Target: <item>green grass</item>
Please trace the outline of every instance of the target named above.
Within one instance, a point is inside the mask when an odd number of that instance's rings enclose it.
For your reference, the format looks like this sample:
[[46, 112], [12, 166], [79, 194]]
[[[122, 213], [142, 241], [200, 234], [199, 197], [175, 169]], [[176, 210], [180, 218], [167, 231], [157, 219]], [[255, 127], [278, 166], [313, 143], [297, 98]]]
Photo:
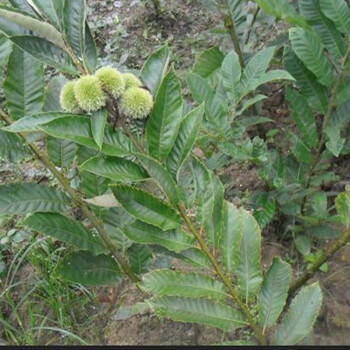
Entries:
[[15, 345], [21, 345], [56, 344], [60, 345], [69, 344], [84, 345], [93, 344], [96, 340], [98, 329], [95, 329], [95, 320], [100, 316], [96, 309], [97, 301], [95, 295], [83, 286], [69, 283], [61, 280], [54, 274], [63, 256], [69, 252], [65, 247], [52, 242], [49, 238], [40, 238], [33, 235], [31, 239], [22, 246], [13, 257], [9, 265], [6, 276], [0, 280], [0, 325], [3, 329], [3, 333], [0, 337], [5, 339], [8, 344]]

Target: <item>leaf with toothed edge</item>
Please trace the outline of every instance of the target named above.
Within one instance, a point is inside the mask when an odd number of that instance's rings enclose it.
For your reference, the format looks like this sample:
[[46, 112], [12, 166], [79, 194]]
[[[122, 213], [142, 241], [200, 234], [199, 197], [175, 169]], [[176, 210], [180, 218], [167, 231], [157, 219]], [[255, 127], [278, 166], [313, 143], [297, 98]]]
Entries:
[[193, 237], [184, 232], [180, 230], [175, 230], [163, 231], [157, 227], [144, 223], [140, 221], [136, 221], [133, 223], [125, 226], [120, 230], [132, 241], [141, 244], [155, 244], [160, 245], [170, 250], [178, 253], [182, 251], [190, 248], [194, 248]]
[[182, 165], [190, 153], [194, 145], [196, 139], [199, 132], [202, 121], [205, 108], [204, 104], [203, 104], [189, 112], [184, 118], [181, 123], [178, 135], [176, 139], [173, 147], [167, 159], [167, 167], [175, 178], [177, 174]]
[[165, 45], [153, 53], [147, 60], [141, 70], [139, 78], [148, 88], [153, 95], [155, 96], [162, 81], [169, 64], [169, 46]]
[[140, 286], [144, 291], [160, 296], [172, 296], [198, 298], [207, 298], [215, 300], [224, 300], [227, 296], [225, 286], [220, 282], [203, 274], [195, 272], [184, 272], [168, 270], [164, 269], [165, 270], [159, 270], [153, 271], [143, 276]]
[[36, 213], [24, 220], [21, 224], [22, 225], [30, 229], [50, 236], [56, 239], [72, 245], [82, 250], [86, 250], [91, 252], [95, 255], [106, 253], [106, 249], [100, 239], [94, 236], [92, 232], [85, 228], [81, 223], [77, 221], [57, 213]]
[[104, 139], [104, 135], [107, 122], [108, 113], [106, 108], [103, 108], [91, 114], [91, 129], [93, 138], [95, 142], [99, 148], [102, 148], [103, 143]]
[[301, 290], [293, 300], [286, 315], [282, 320], [274, 335], [273, 344], [284, 345], [294, 345], [298, 343], [309, 334], [318, 316], [322, 303], [322, 293], [318, 282], [300, 289]]
[[291, 266], [278, 257], [275, 257], [271, 265], [264, 278], [258, 298], [259, 302], [259, 322], [264, 330], [274, 325], [282, 311], [286, 301], [292, 274]]
[[138, 165], [131, 161], [126, 159], [113, 157], [102, 157], [98, 156], [90, 159], [83, 163], [80, 167], [81, 170], [89, 172], [94, 174], [100, 176], [110, 179], [117, 182], [127, 182], [140, 181], [144, 180], [148, 178], [148, 174]]
[[33, 183], [25, 183], [21, 184], [15, 184], [0, 186], [0, 215], [24, 215], [28, 213], [43, 212], [64, 212], [68, 210], [70, 205], [70, 200], [63, 192], [54, 189], [47, 186]]
[[112, 191], [118, 201], [128, 213], [137, 219], [144, 222], [158, 227], [165, 231], [178, 228], [181, 226], [181, 219], [175, 210], [172, 208], [165, 202], [142, 190], [135, 187], [122, 185], [118, 185], [114, 186], [111, 186]]
[[146, 301], [146, 303], [150, 305], [156, 314], [162, 317], [166, 317], [176, 321], [183, 322], [198, 323], [218, 328], [224, 331], [229, 331], [240, 327], [244, 327], [246, 324], [243, 314], [239, 311], [226, 305], [221, 304], [217, 302], [206, 299], [195, 299], [165, 296], [163, 297], [157, 297]]
[[164, 192], [171, 203], [175, 205], [179, 204], [180, 200], [179, 191], [176, 183], [166, 168], [162, 166], [159, 162], [152, 158], [143, 154], [135, 153], [135, 155], [141, 164], [146, 170], [151, 177], [155, 179], [161, 188]]
[[27, 53], [16, 47], [14, 47], [9, 59], [7, 76], [4, 85], [4, 91], [6, 98], [7, 106], [11, 120], [17, 120], [42, 111], [44, 100], [44, 69], [43, 64]]
[[58, 268], [58, 274], [64, 279], [75, 283], [79, 283], [85, 285], [102, 285], [115, 283], [121, 280], [123, 276], [118, 265], [113, 258], [108, 255], [93, 256], [90, 252], [78, 251], [66, 256], [60, 264]]
[[160, 161], [167, 157], [173, 146], [179, 130], [182, 118], [183, 108], [183, 99], [181, 93], [181, 87], [180, 82], [173, 68], [164, 78], [158, 90], [155, 101], [152, 113], [147, 123], [146, 132], [147, 143], [149, 152], [153, 157]]

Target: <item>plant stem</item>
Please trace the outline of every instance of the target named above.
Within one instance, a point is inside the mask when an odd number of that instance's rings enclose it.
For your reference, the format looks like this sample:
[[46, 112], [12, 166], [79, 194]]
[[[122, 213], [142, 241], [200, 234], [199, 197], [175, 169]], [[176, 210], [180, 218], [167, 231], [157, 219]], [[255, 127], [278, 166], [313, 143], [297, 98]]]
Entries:
[[244, 44], [248, 44], [253, 28], [254, 25], [261, 9], [260, 8], [258, 5], [254, 13], [252, 21], [250, 23], [248, 28], [247, 29], [244, 41]]
[[[99, 235], [105, 246], [110, 252], [121, 267], [125, 274], [129, 277], [131, 281], [136, 282], [140, 281], [138, 277], [134, 274], [129, 265], [122, 255], [118, 251], [108, 236], [108, 235], [100, 221], [93, 214], [88, 206], [84, 201], [80, 193], [76, 190], [71, 187], [69, 182], [66, 178], [55, 166], [49, 159], [46, 155], [43, 154], [35, 144], [29, 143], [28, 145], [36, 157], [38, 159], [46, 166], [57, 179], [62, 187], [71, 197], [76, 205], [81, 208], [83, 212], [95, 228]], [[11, 119], [0, 109], [0, 117], [9, 125], [13, 124], [12, 123]], [[25, 135], [18, 133], [19, 136], [25, 141], [26, 141]]]
[[228, 278], [226, 277], [219, 264], [213, 255], [198, 231], [188, 216], [184, 205], [180, 203], [178, 209], [188, 228], [196, 238], [203, 252], [207, 255], [217, 274], [226, 286], [228, 289], [233, 299], [239, 307], [245, 316], [252, 328], [257, 338], [259, 345], [266, 345], [267, 343], [265, 337], [262, 332], [259, 326], [255, 322], [253, 316], [250, 311], [246, 304], [242, 301], [237, 291], [233, 287], [230, 282]]
[[346, 229], [340, 237], [331, 245], [327, 248], [323, 250], [322, 255], [312, 264], [310, 268], [306, 271], [293, 282], [288, 292], [289, 296], [291, 296], [302, 286], [309, 280], [318, 272], [320, 267], [336, 253], [340, 249], [350, 242], [350, 229]]
[[225, 28], [227, 29], [230, 35], [234, 48], [235, 51], [238, 56], [240, 65], [244, 70], [245, 66], [245, 65], [242, 51], [240, 45], [236, 30], [236, 27], [233, 19], [232, 18], [230, 11], [230, 7], [227, 0], [225, 1], [228, 14], [223, 13], [219, 6], [217, 6], [217, 7], [220, 12], [223, 19]]
[[88, 74], [88, 72], [84, 65], [81, 64], [71, 48], [70, 47], [66, 42], [65, 51], [68, 55], [72, 61], [74, 65], [81, 74], [84, 75]]

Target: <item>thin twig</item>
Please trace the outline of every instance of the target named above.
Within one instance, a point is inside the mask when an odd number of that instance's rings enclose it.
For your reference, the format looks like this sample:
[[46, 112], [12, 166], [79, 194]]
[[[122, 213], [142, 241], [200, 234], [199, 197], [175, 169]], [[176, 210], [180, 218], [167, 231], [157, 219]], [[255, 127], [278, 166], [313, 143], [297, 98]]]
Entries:
[[325, 263], [340, 249], [350, 242], [350, 229], [346, 229], [340, 237], [331, 245], [327, 248], [323, 250], [321, 255], [310, 267], [307, 271], [306, 271], [293, 282], [288, 293], [290, 297], [301, 287], [308, 281], [318, 272], [320, 267]]
[[235, 24], [230, 12], [230, 8], [227, 0], [225, 0], [226, 6], [228, 13], [228, 14], [224, 13], [221, 9], [219, 5], [217, 5], [217, 8], [221, 15], [223, 19], [225, 28], [227, 29], [230, 35], [234, 48], [234, 49], [238, 56], [240, 65], [243, 68], [241, 69], [245, 68], [245, 64], [242, 51], [240, 45], [237, 33]]
[[260, 12], [261, 9], [258, 5], [254, 13], [252, 21], [250, 23], [248, 28], [247, 29], [245, 38], [244, 43], [245, 45], [248, 44], [253, 28], [253, 27]]

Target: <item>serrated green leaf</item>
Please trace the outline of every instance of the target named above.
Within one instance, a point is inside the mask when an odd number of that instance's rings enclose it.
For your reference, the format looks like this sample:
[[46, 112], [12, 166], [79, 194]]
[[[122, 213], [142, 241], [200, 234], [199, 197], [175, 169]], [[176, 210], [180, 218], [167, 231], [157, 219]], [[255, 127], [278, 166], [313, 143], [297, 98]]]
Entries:
[[156, 270], [158, 271], [153, 271], [143, 276], [140, 285], [141, 288], [147, 292], [160, 296], [175, 296], [180, 297], [203, 298], [218, 300], [224, 300], [227, 296], [224, 285], [220, 282], [211, 278], [206, 275], [194, 272], [180, 272], [168, 270]]
[[300, 11], [302, 15], [312, 26], [315, 31], [326, 47], [329, 52], [337, 59], [344, 55], [346, 50], [345, 45], [340, 32], [336, 28], [333, 22], [327, 18], [321, 10], [320, 0], [300, 0], [299, 5]]
[[133, 272], [137, 274], [148, 272], [150, 265], [151, 262], [153, 258], [151, 249], [147, 246], [145, 245], [133, 244], [127, 251], [127, 255], [129, 259], [130, 266]]
[[28, 14], [35, 15], [35, 13], [33, 9], [31, 7], [26, 0], [9, 0], [9, 3], [15, 8], [22, 10], [23, 12], [27, 12]]
[[0, 159], [6, 160], [9, 162], [13, 163], [23, 159], [29, 156], [29, 152], [28, 148], [24, 146], [22, 140], [16, 135], [11, 134], [7, 132], [0, 130]]
[[222, 63], [222, 82], [225, 90], [228, 95], [235, 103], [237, 98], [239, 97], [239, 83], [241, 78], [242, 72], [242, 68], [241, 68], [238, 56], [235, 51], [231, 51], [225, 58]]
[[62, 27], [61, 28], [62, 18], [63, 4], [63, 0], [32, 0], [32, 2], [39, 11], [42, 16], [47, 19], [49, 23], [50, 23], [59, 31], [61, 31]]
[[[104, 195], [108, 189], [109, 180], [100, 176], [95, 175], [95, 174], [83, 171], [79, 171], [79, 175], [81, 180], [81, 184], [82, 190], [86, 197], [87, 198], [93, 198]], [[96, 151], [85, 147], [81, 147], [78, 151], [78, 163], [81, 165], [89, 159], [96, 156]]]
[[[267, 98], [267, 96], [259, 94], [258, 94], [252, 98], [244, 100], [241, 109], [236, 112], [236, 116], [238, 116], [242, 115], [244, 111], [245, 111], [253, 105]], [[269, 118], [259, 117], [253, 117], [249, 117], [244, 119], [240, 119], [239, 122], [245, 126], [254, 125], [265, 122], [273, 121], [273, 120]], [[249, 121], [253, 119], [252, 123]], [[245, 122], [242, 121], [245, 120]]]
[[145, 301], [152, 307], [152, 308], [156, 314], [162, 317], [166, 317], [176, 321], [202, 324], [218, 328], [227, 331], [232, 330], [239, 327], [243, 327], [246, 323], [244, 320], [244, 316], [237, 310], [225, 305], [205, 299], [196, 299], [173, 297], [160, 297]]
[[321, 219], [325, 219], [328, 215], [327, 207], [328, 205], [327, 193], [322, 191], [318, 191], [318, 192], [313, 193], [311, 197], [311, 206], [314, 212], [314, 216]]
[[204, 224], [205, 232], [209, 243], [215, 247], [219, 247], [222, 232], [221, 229], [222, 214], [222, 210], [224, 203], [224, 197], [225, 189], [220, 181], [217, 176], [212, 176], [211, 184], [213, 191], [213, 201], [212, 212], [210, 216], [205, 219]]
[[259, 226], [254, 217], [242, 208], [239, 211], [239, 217], [240, 223], [239, 228], [241, 232], [240, 234], [242, 238], [239, 248], [237, 260], [238, 260], [236, 273], [238, 280], [238, 287], [241, 294], [245, 298], [246, 304], [249, 299], [255, 295], [259, 289], [262, 281], [261, 258], [261, 231]]
[[239, 262], [238, 258], [238, 254], [239, 248], [241, 244], [243, 231], [242, 228], [242, 222], [241, 211], [239, 210], [230, 203], [225, 201], [223, 206], [222, 221], [222, 237], [220, 242], [222, 255], [222, 262], [227, 272], [231, 274], [236, 270]]
[[336, 157], [340, 157], [339, 156], [345, 144], [346, 139], [341, 137], [341, 131], [339, 127], [329, 126], [324, 129], [324, 133], [327, 135], [328, 141], [326, 142], [326, 146], [329, 151]]
[[312, 245], [308, 237], [303, 235], [298, 235], [296, 239], [294, 241], [295, 246], [300, 254], [304, 256], [308, 255], [311, 251]]
[[345, 127], [350, 121], [350, 101], [348, 98], [347, 101], [340, 105], [335, 109], [333, 110], [329, 119], [329, 123], [327, 128], [325, 130], [326, 134], [329, 129], [330, 132], [339, 131]]
[[293, 154], [300, 163], [312, 164], [313, 160], [312, 152], [311, 151], [307, 145], [294, 134], [290, 134], [291, 138], [292, 139], [294, 144], [292, 148], [292, 150]]
[[196, 62], [193, 68], [193, 72], [206, 79], [215, 76], [219, 70], [224, 59], [224, 55], [217, 46], [204, 51], [199, 57]]
[[43, 111], [47, 112], [51, 112], [55, 111], [56, 112], [63, 111], [62, 107], [61, 107], [59, 99], [56, 97], [60, 96], [61, 91], [64, 85], [66, 84], [67, 80], [64, 76], [60, 75], [55, 77], [50, 81], [46, 87], [45, 91], [44, 104]]
[[275, 47], [269, 47], [254, 55], [252, 59], [248, 63], [245, 68], [242, 75], [240, 84], [238, 88], [240, 92], [240, 98], [242, 98], [248, 94], [251, 91], [255, 89], [257, 82], [266, 71], [270, 62], [274, 56]]
[[156, 180], [159, 185], [167, 197], [170, 202], [175, 205], [179, 204], [180, 198], [178, 188], [176, 183], [166, 168], [162, 166], [159, 162], [152, 158], [148, 156], [142, 154], [136, 153], [135, 155], [141, 164], [151, 177]]
[[342, 193], [337, 196], [335, 200], [336, 209], [339, 216], [343, 225], [347, 228], [349, 228], [350, 226], [350, 196], [348, 191], [344, 192], [346, 193]]
[[15, 184], [0, 186], [0, 215], [24, 215], [29, 213], [42, 212], [64, 212], [69, 209], [70, 202], [69, 198], [62, 192], [43, 185], [31, 183], [25, 183], [21, 184]]
[[228, 122], [227, 117], [227, 112], [225, 108], [225, 102], [219, 95], [214, 93], [214, 92], [206, 80], [198, 75], [193, 73], [189, 73], [187, 77], [187, 82], [192, 95], [195, 101], [199, 104], [205, 103], [205, 121], [209, 124], [210, 128], [220, 135], [229, 135], [231, 128]]
[[294, 345], [298, 343], [309, 334], [315, 322], [322, 304], [322, 293], [318, 283], [313, 284], [303, 288], [293, 300], [289, 309], [286, 315], [277, 329], [274, 336], [273, 344], [284, 345]]
[[14, 121], [41, 111], [43, 106], [44, 96], [44, 69], [42, 64], [30, 55], [24, 52], [18, 48], [14, 47], [9, 59], [8, 70], [7, 76], [4, 85], [4, 92], [6, 97], [8, 112]]
[[12, 36], [21, 35], [31, 34], [45, 39], [64, 50], [65, 46], [61, 33], [51, 25], [34, 17], [16, 9], [0, 5], [0, 30], [7, 36], [11, 38]]
[[52, 120], [39, 126], [41, 130], [50, 135], [54, 137], [68, 139], [84, 146], [86, 146], [96, 150], [100, 150], [96, 144], [93, 139], [91, 130], [90, 117], [80, 116], [72, 118], [70, 117], [65, 117], [57, 119]]
[[198, 268], [209, 268], [209, 270], [212, 266], [210, 261], [206, 255], [198, 248], [190, 248], [180, 252], [181, 260], [185, 261], [191, 265]]
[[78, 251], [65, 257], [58, 268], [58, 274], [64, 279], [75, 283], [79, 283], [85, 285], [102, 285], [114, 283], [122, 279], [122, 274], [116, 262], [108, 255], [103, 255], [95, 256], [88, 252]]
[[140, 221], [135, 221], [134, 223], [126, 225], [121, 229], [124, 234], [132, 241], [142, 244], [155, 244], [163, 246], [169, 250], [173, 251], [178, 253], [189, 248], [193, 247], [193, 238], [187, 234], [180, 230], [163, 231], [155, 226], [149, 225]]
[[134, 147], [130, 139], [126, 136], [124, 134], [120, 129], [116, 130], [110, 126], [106, 126], [103, 145], [102, 146], [101, 152], [107, 155], [112, 156], [118, 156], [122, 157], [131, 155], [134, 149]]
[[321, 113], [326, 114], [328, 110], [328, 93], [326, 87], [317, 82], [316, 76], [312, 72], [307, 69], [305, 65], [296, 55], [292, 50], [286, 49], [284, 55], [283, 62], [285, 67], [292, 75], [296, 79], [296, 83], [297, 87], [301, 90], [303, 96], [307, 98], [309, 102], [317, 111]]
[[307, 27], [308, 25], [303, 17], [297, 14], [294, 7], [286, 0], [254, 0], [264, 11], [273, 16], [279, 19], [283, 19], [288, 23], [295, 26]]
[[64, 117], [70, 118], [79, 117], [78, 115], [72, 115], [60, 112], [43, 112], [29, 116], [24, 117], [16, 121], [8, 127], [2, 128], [9, 132], [17, 133], [30, 132], [36, 132], [41, 130], [40, 125], [50, 122], [50, 121]]
[[168, 67], [169, 61], [169, 46], [165, 45], [153, 53], [147, 60], [141, 70], [140, 77], [141, 81], [145, 84], [154, 96], [155, 96], [163, 79]]
[[181, 230], [177, 230], [163, 231], [158, 228], [139, 221], [137, 221], [132, 224], [127, 226], [122, 229], [126, 236], [133, 241], [137, 243], [146, 244], [154, 244], [161, 245], [170, 250], [178, 253], [184, 250], [194, 247], [193, 242], [193, 238]]
[[328, 224], [321, 224], [323, 225], [318, 225], [310, 227], [307, 231], [307, 233], [318, 240], [327, 240], [337, 238], [341, 233], [340, 227], [336, 227]]
[[22, 225], [28, 228], [49, 236], [74, 246], [80, 249], [89, 251], [95, 255], [106, 253], [106, 249], [99, 238], [95, 237], [95, 235], [87, 229], [79, 222], [57, 213], [37, 213], [24, 220], [21, 224]]
[[30, 35], [17, 35], [10, 38], [17, 46], [31, 55], [37, 59], [53, 67], [58, 69], [62, 72], [74, 75], [77, 75], [77, 72], [75, 68], [73, 63], [67, 53], [47, 40], [42, 38]]
[[281, 313], [286, 302], [289, 286], [291, 281], [292, 271], [291, 266], [278, 257], [275, 257], [271, 265], [264, 278], [258, 298], [259, 302], [259, 322], [263, 329], [264, 330], [273, 326]]
[[262, 229], [268, 224], [270, 223], [274, 216], [276, 212], [276, 202], [274, 198], [268, 193], [264, 192], [257, 194], [253, 196], [252, 201], [252, 205], [254, 206], [254, 210], [253, 215], [261, 228]]
[[68, 140], [62, 139], [57, 139], [50, 136], [47, 137], [46, 146], [47, 150], [50, 160], [58, 167], [62, 168], [67, 167], [72, 164], [77, 150], [77, 145], [73, 142]]
[[107, 120], [108, 114], [107, 109], [103, 108], [91, 114], [91, 129], [93, 138], [98, 147], [101, 148], [104, 140], [104, 135], [107, 122]]
[[[108, 210], [107, 214], [102, 217], [103, 223], [109, 237], [116, 247], [120, 248], [122, 252], [126, 252], [127, 249], [132, 246], [133, 242], [130, 240], [128, 238], [121, 230], [122, 227], [127, 226], [136, 220], [129, 215], [128, 215], [124, 209], [120, 207], [115, 207]], [[116, 201], [113, 195], [112, 193], [113, 200]]]
[[315, 148], [317, 147], [319, 142], [318, 135], [316, 127], [316, 120], [305, 98], [301, 95], [295, 90], [287, 88], [287, 92], [286, 97], [290, 105], [290, 107], [293, 113], [293, 117], [304, 142], [310, 147]]
[[221, 228], [221, 214], [223, 202], [223, 187], [219, 180], [197, 159], [193, 157], [192, 162], [192, 167], [196, 183], [196, 189], [197, 213], [196, 218], [205, 230], [207, 238], [210, 244], [214, 246], [217, 246], [220, 240]]
[[315, 75], [320, 83], [328, 87], [332, 84], [333, 80], [333, 74], [331, 69], [331, 65], [324, 54], [324, 47], [319, 38], [316, 34], [310, 31], [300, 28], [291, 28], [289, 31], [289, 36], [292, 43], [293, 49], [298, 57], [302, 60], [309, 70], [311, 70]]
[[336, 0], [330, 1], [324, 0], [320, 0], [320, 4], [322, 12], [331, 20], [335, 23], [337, 29], [348, 37], [350, 36], [350, 13], [349, 8], [347, 4], [344, 0]]
[[346, 75], [343, 79], [340, 80], [340, 83], [338, 88], [337, 89], [335, 97], [336, 99], [335, 105], [337, 105], [337, 106], [342, 104], [349, 100], [349, 96], [348, 92], [350, 89], [350, 75]]
[[70, 46], [73, 50], [77, 57], [82, 58], [84, 54], [85, 48], [85, 31], [86, 9], [86, 0], [77, 0], [73, 1], [65, 1], [64, 6], [64, 28], [65, 36]]
[[178, 228], [181, 226], [181, 220], [176, 211], [169, 206], [164, 202], [142, 190], [134, 187], [117, 185], [119, 186], [111, 186], [112, 191], [118, 201], [128, 213], [137, 219], [144, 222], [158, 227], [165, 231]]
[[279, 80], [290, 80], [294, 81], [295, 79], [287, 72], [283, 70], [272, 70], [261, 75], [261, 77], [257, 79], [256, 80], [254, 84], [252, 84], [252, 90], [255, 89], [264, 84]]
[[0, 83], [0, 87], [1, 89], [3, 85], [2, 81], [3, 82], [2, 76], [9, 59], [10, 55], [12, 51], [12, 44], [10, 40], [4, 36], [3, 36], [1, 37], [0, 38]]
[[181, 86], [179, 81], [173, 69], [165, 76], [157, 93], [153, 110], [147, 124], [146, 131], [146, 135], [148, 148], [151, 155], [158, 160], [162, 160], [168, 156], [174, 144], [181, 124], [183, 109], [183, 101], [181, 93]]
[[97, 64], [97, 50], [95, 42], [92, 34], [87, 22], [85, 24], [85, 43], [83, 59], [84, 64], [87, 69], [91, 74], [95, 72]]
[[204, 112], [204, 104], [203, 104], [188, 113], [181, 122], [180, 129], [172, 150], [167, 158], [167, 166], [172, 175], [176, 178], [179, 170], [186, 159], [190, 153], [194, 145], [197, 136], [200, 130], [201, 125]]
[[117, 182], [126, 182], [141, 181], [149, 177], [143, 169], [133, 162], [129, 160], [121, 158], [107, 157], [102, 157], [98, 156], [85, 161], [80, 167], [81, 170], [93, 173], [93, 174], [107, 178]]
[[[92, 136], [90, 118], [82, 116], [76, 116], [74, 117], [63, 117], [44, 124], [40, 124], [40, 129], [46, 133], [54, 137], [68, 139], [79, 144], [96, 150], [100, 150], [94, 141]], [[102, 146], [101, 152], [107, 155], [114, 156], [125, 156], [130, 154], [132, 150], [132, 146], [131, 142], [120, 130], [114, 131], [111, 127], [107, 127], [105, 131], [104, 142]]]

